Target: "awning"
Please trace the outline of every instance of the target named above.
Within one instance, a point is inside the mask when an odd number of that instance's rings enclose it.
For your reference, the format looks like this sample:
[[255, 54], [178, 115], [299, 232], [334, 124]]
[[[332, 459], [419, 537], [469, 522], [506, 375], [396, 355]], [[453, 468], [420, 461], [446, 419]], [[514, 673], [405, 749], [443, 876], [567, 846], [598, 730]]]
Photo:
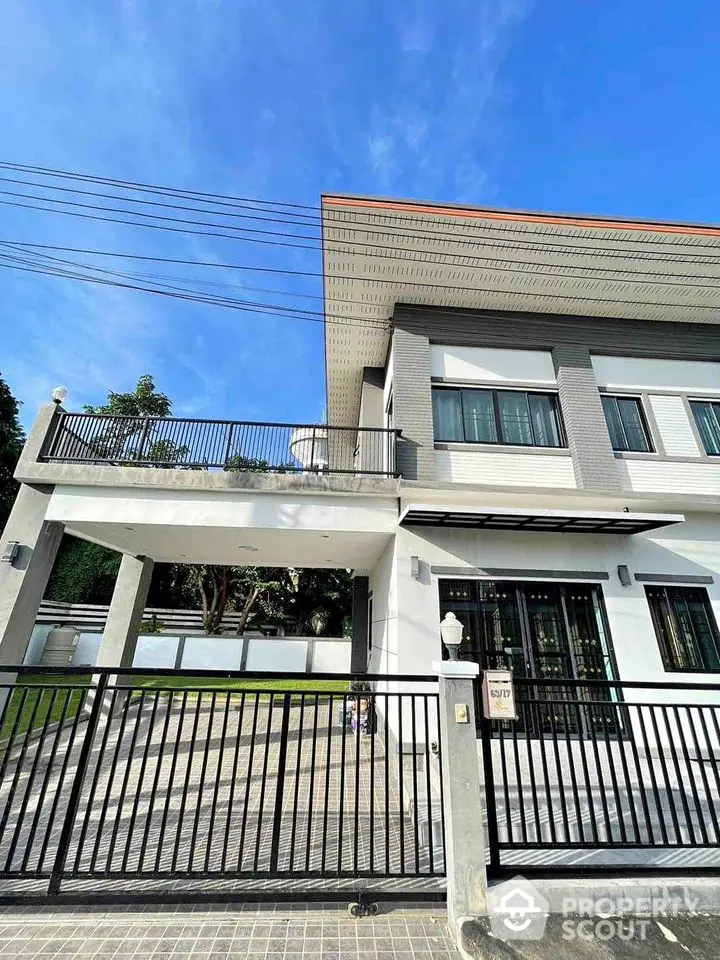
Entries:
[[547, 532], [594, 533], [628, 535], [640, 533], [683, 522], [685, 516], [677, 514], [649, 514], [624, 511], [595, 511], [536, 509], [521, 509], [513, 507], [469, 507], [456, 505], [410, 504], [401, 512], [400, 521], [402, 525]]

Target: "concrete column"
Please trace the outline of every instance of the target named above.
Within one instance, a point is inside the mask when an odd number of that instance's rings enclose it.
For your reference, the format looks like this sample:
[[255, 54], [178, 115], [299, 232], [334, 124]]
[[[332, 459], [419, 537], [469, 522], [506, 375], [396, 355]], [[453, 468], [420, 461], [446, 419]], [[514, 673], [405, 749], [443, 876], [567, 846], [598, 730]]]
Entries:
[[53, 490], [53, 485], [21, 484], [13, 509], [0, 539], [0, 555], [4, 552], [7, 544], [14, 541], [20, 545], [14, 562], [0, 562], [0, 665], [18, 665], [22, 663], [33, 629], [38, 612], [60, 543], [64, 527], [62, 523], [45, 520], [46, 512]]
[[97, 666], [110, 667], [132, 667], [139, 632], [147, 599], [154, 564], [153, 560], [146, 557], [137, 557], [125, 554], [122, 559], [109, 610], [103, 637], [98, 655]]
[[461, 928], [465, 920], [487, 914], [486, 848], [483, 824], [484, 799], [480, 781], [473, 689], [473, 683], [479, 672], [479, 665], [466, 662], [443, 661], [433, 663], [433, 669], [439, 676], [439, 699], [444, 807], [448, 918], [451, 929], [459, 942]]
[[16, 479], [26, 482], [32, 482], [33, 477], [37, 476], [36, 465], [51, 447], [60, 419], [59, 415], [65, 411], [58, 405], [53, 403], [41, 407], [31, 428], [24, 445], [15, 472]]
[[360, 674], [367, 672], [368, 658], [368, 634], [369, 578], [364, 576], [357, 576], [353, 580], [352, 613], [351, 673]]

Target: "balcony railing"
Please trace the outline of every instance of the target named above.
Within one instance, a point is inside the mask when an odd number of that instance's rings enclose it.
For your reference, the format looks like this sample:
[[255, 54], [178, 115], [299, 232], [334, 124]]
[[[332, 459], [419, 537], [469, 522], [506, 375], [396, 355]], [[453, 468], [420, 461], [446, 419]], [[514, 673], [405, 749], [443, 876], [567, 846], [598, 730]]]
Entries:
[[62, 412], [40, 459], [45, 461], [75, 464], [98, 464], [164, 468], [220, 470], [229, 472], [343, 474], [397, 477], [396, 443], [400, 430], [304, 424], [287, 424], [168, 418], [113, 416]]

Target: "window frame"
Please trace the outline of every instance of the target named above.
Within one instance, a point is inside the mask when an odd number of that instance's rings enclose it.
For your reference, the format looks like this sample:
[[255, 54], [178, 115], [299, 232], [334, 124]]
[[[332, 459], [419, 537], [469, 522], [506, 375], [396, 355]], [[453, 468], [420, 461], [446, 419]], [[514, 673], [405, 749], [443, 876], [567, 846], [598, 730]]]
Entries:
[[617, 417], [627, 444], [627, 434], [625, 424], [622, 418], [618, 401], [623, 400], [635, 401], [641, 426], [647, 445], [647, 449], [638, 449], [627, 446], [618, 448], [612, 445], [612, 437], [603, 404], [603, 413], [611, 444], [614, 453], [625, 454], [656, 454], [657, 451], [653, 435], [645, 409], [642, 394], [613, 393], [608, 391], [600, 391], [601, 405], [603, 400], [610, 400], [615, 402]]
[[[463, 436], [462, 440], [447, 440], [435, 436], [435, 422], [433, 413], [433, 433], [435, 443], [461, 444], [465, 446], [504, 447], [514, 447], [520, 450], [562, 450], [568, 448], [567, 439], [558, 391], [481, 385], [473, 385], [437, 384], [433, 383], [431, 393], [453, 391], [458, 394], [459, 402], [460, 423]], [[490, 394], [496, 440], [466, 440], [466, 424], [463, 403], [463, 393], [473, 391]], [[533, 442], [526, 444], [504, 440], [498, 393], [518, 393], [525, 396], [528, 413], [528, 421]], [[559, 444], [542, 444], [537, 442], [528, 399], [530, 395], [546, 397], [550, 400], [551, 409], [554, 415]]]
[[[720, 663], [720, 632], [707, 588], [679, 583], [677, 584], [646, 584], [645, 594], [663, 666], [663, 671], [669, 673], [720, 674], [720, 667], [697, 667], [680, 665], [674, 655], [666, 640], [660, 612], [657, 607], [653, 593], [662, 594], [662, 598], [673, 620], [673, 626], [677, 638], [682, 637], [682, 630], [677, 622], [677, 613], [669, 591], [683, 591], [703, 594], [702, 599], [705, 615], [712, 639], [715, 645], [717, 658]], [[692, 658], [686, 644], [684, 652], [688, 661]], [[696, 642], [698, 655], [702, 658], [703, 654], [702, 647]], [[687, 597], [683, 602], [688, 603]]]
[[705, 456], [713, 458], [720, 458], [720, 452], [716, 453], [712, 453], [707, 449], [700, 426], [697, 419], [694, 404], [706, 404], [710, 406], [718, 426], [718, 430], [720, 433], [720, 398], [715, 397], [713, 398], [693, 396], [686, 399], [689, 406], [692, 422], [698, 441]]

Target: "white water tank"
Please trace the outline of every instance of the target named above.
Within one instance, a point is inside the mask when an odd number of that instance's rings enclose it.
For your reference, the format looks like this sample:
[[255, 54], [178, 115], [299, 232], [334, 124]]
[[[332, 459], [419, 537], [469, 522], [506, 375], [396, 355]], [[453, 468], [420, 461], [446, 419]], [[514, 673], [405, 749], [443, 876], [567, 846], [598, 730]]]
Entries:
[[78, 631], [71, 627], [55, 627], [49, 632], [40, 661], [40, 666], [52, 666], [65, 667], [71, 665], [78, 641]]
[[306, 469], [324, 471], [328, 465], [328, 447], [327, 430], [323, 427], [299, 427], [294, 430], [291, 436], [289, 447], [294, 458]]

